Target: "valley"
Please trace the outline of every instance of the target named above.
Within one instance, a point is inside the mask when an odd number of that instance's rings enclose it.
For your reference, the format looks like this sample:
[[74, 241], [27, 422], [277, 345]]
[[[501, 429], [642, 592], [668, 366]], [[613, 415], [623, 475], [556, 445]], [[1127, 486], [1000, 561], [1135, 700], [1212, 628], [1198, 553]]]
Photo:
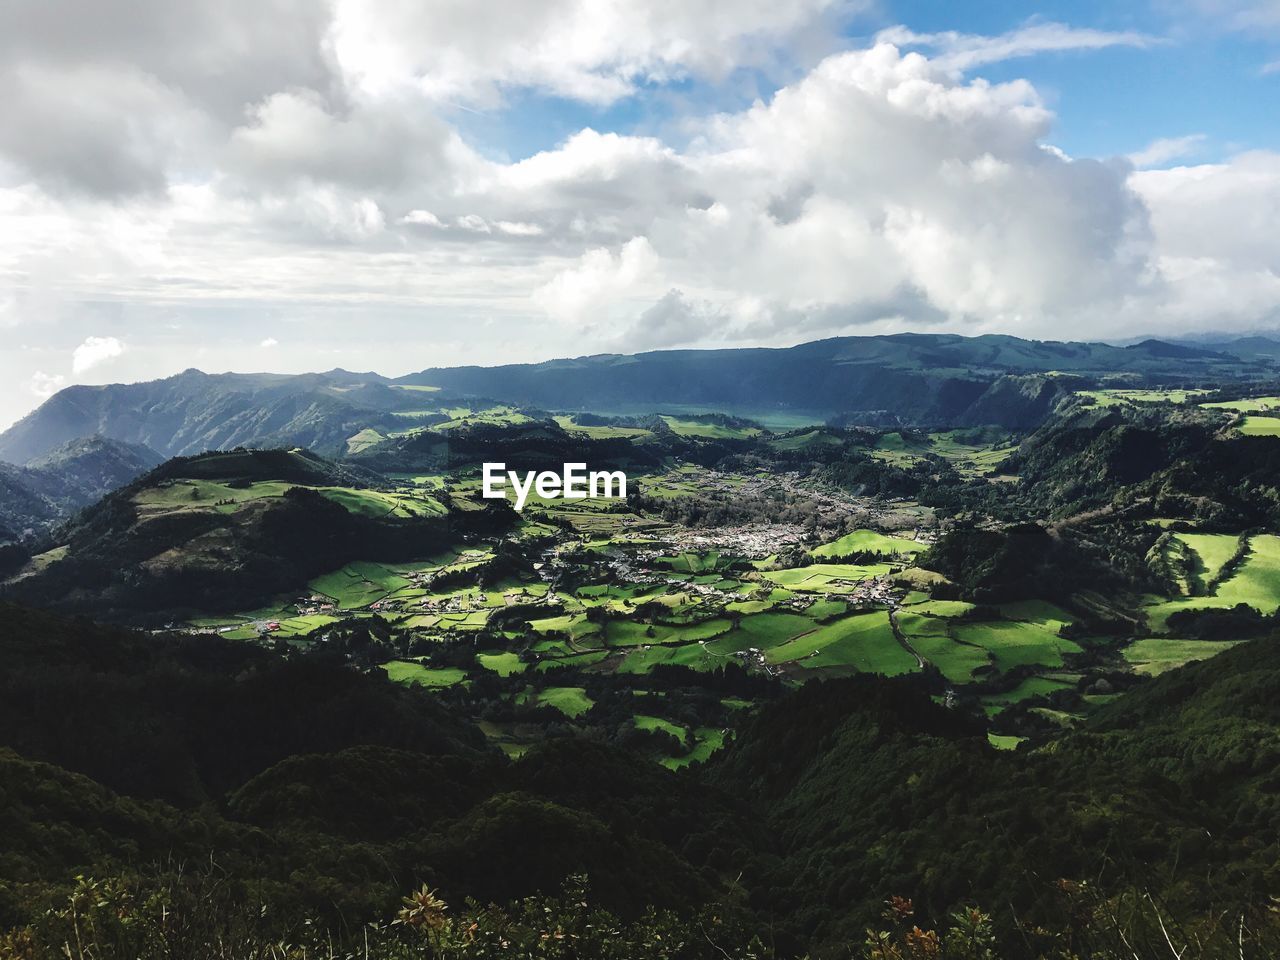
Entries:
[[[13, 623], [3, 748], [120, 791], [94, 803], [177, 803], [132, 811], [117, 829], [176, 850], [218, 849], [300, 916], [313, 882], [331, 890], [342, 912], [372, 917], [422, 876], [453, 901], [551, 896], [585, 872], [601, 907], [625, 917], [637, 902], [687, 916], [706, 907], [750, 928], [752, 911], [778, 925], [778, 956], [839, 956], [895, 889], [909, 891], [931, 923], [957, 903], [1017, 904], [989, 920], [1002, 937], [1018, 937], [1023, 913], [1065, 938], [1056, 888], [1034, 872], [1041, 858], [1063, 877], [1108, 870], [1102, 896], [1117, 897], [1152, 855], [1174, 876], [1160, 888], [1187, 916], [1221, 908], [1220, 894], [1175, 880], [1184, 856], [1221, 881], [1214, 889], [1245, 904], [1277, 835], [1266, 822], [1274, 725], [1217, 720], [1231, 710], [1266, 712], [1280, 621], [1280, 449], [1266, 428], [1277, 408], [1266, 385], [1196, 378], [1184, 387], [1060, 383], [1035, 424], [864, 423], [698, 410], [616, 413], [542, 409], [407, 383], [386, 388], [413, 401], [391, 428], [376, 411], [354, 414], [337, 449], [249, 445], [179, 456], [120, 480], [97, 502], [7, 543], [0, 608]], [[628, 475], [627, 497], [528, 496], [524, 505], [484, 497], [484, 462], [553, 473], [571, 461]], [[16, 912], [66, 887], [66, 868], [120, 863], [77, 840], [55, 858], [24, 846], [25, 893], [10, 894]], [[178, 842], [164, 816], [189, 825], [200, 808], [215, 839]], [[1253, 756], [1246, 774], [1216, 768], [1219, 743]], [[116, 717], [81, 744], [47, 731]], [[1199, 848], [1187, 837], [1207, 829], [1228, 839]], [[848, 904], [833, 907], [822, 877], [847, 891]], [[97, 620], [42, 620], [35, 607]], [[79, 830], [84, 814], [65, 813], [58, 829]], [[1249, 821], [1223, 822], [1222, 809], [1248, 810]], [[1167, 758], [1203, 751], [1184, 771]], [[266, 850], [252, 830], [277, 830]], [[815, 875], [814, 858], [841, 857]]]

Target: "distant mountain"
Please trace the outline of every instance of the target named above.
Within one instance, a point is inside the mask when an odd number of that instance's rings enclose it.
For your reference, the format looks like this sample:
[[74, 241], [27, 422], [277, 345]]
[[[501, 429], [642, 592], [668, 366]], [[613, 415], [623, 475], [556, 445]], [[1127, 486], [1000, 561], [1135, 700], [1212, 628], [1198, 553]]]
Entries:
[[466, 367], [429, 370], [401, 379], [401, 383], [437, 386], [461, 394], [479, 394], [550, 409], [584, 409], [624, 412], [649, 411], [675, 405], [697, 405], [739, 411], [797, 410], [843, 416], [846, 421], [883, 411], [919, 423], [961, 420], [992, 383], [1005, 376], [1049, 373], [1101, 377], [1118, 374], [1160, 381], [1236, 380], [1260, 377], [1272, 369], [1268, 361], [1249, 360], [1216, 351], [1149, 340], [1124, 348], [1106, 344], [1027, 341], [1015, 337], [901, 334], [887, 336], [835, 338], [782, 349], [690, 350], [599, 356], [495, 367]]
[[18, 539], [28, 531], [37, 531], [69, 516], [159, 464], [164, 459], [147, 447], [94, 436], [73, 440], [22, 467], [0, 464], [0, 541]]
[[353, 374], [339, 370], [323, 374], [285, 375], [259, 374], [210, 374], [190, 370], [166, 379], [135, 384], [69, 387], [57, 393], [31, 414], [0, 435], [0, 459], [23, 465], [74, 439], [95, 434], [144, 445], [168, 457], [242, 446], [304, 446], [328, 452], [343, 452], [347, 438], [379, 418], [382, 413], [412, 400], [407, 391], [393, 389], [377, 374]]
[[[1095, 379], [1120, 375], [1133, 382], [1221, 383], [1264, 379], [1275, 374], [1277, 358], [1254, 345], [1239, 352], [1151, 340], [1125, 347], [1096, 343], [1042, 342], [1005, 336], [903, 335], [835, 338], [788, 348], [660, 351], [633, 355], [604, 355], [492, 367], [434, 368], [393, 381], [375, 374], [342, 371], [292, 376], [268, 374], [206, 374], [192, 369], [170, 378], [140, 384], [68, 387], [0, 436], [0, 460], [24, 464], [75, 438], [96, 434], [147, 446], [168, 457], [236, 447], [303, 446], [329, 456], [343, 456], [361, 431], [394, 432], [405, 425], [394, 414], [423, 408], [424, 388], [437, 388], [430, 397], [483, 397], [542, 410], [624, 413], [677, 412], [692, 407], [751, 416], [782, 413], [853, 423], [932, 425], [989, 422], [1014, 428], [1033, 424], [1052, 407], [1052, 386], [1000, 381], [1009, 377], [1073, 375]], [[1006, 414], [1006, 401], [1016, 401], [1014, 412]]]

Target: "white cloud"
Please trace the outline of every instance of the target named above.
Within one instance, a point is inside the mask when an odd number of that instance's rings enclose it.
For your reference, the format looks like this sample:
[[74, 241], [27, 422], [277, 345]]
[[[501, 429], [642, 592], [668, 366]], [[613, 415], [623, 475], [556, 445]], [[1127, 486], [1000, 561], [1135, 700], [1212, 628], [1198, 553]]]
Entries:
[[42, 400], [47, 399], [67, 384], [64, 375], [50, 375], [38, 370], [32, 376], [28, 384], [29, 389], [31, 393]]
[[259, 345], [261, 348], [268, 349], [273, 348], [279, 345], [279, 341], [273, 337], [267, 337], [261, 341]]
[[434, 214], [427, 210], [420, 209], [412, 210], [401, 218], [400, 222], [404, 224], [433, 227], [440, 229], [447, 229], [446, 225]]
[[126, 350], [125, 343], [114, 337], [89, 336], [73, 351], [72, 368], [74, 374], [79, 375], [119, 356]]
[[1203, 144], [1206, 139], [1205, 134], [1192, 134], [1179, 137], [1157, 139], [1142, 149], [1128, 155], [1128, 159], [1139, 169], [1162, 166], [1173, 160], [1181, 159], [1194, 154]]
[[589, 325], [608, 318], [613, 307], [635, 293], [654, 271], [657, 261], [647, 238], [637, 237], [628, 241], [615, 253], [602, 248], [592, 250], [583, 255], [574, 266], [560, 272], [533, 293], [533, 300], [552, 317], [573, 325]]
[[507, 88], [528, 87], [591, 103], [606, 104], [631, 95], [644, 85], [663, 84], [693, 76], [722, 77], [746, 65], [767, 65], [780, 50], [810, 44], [828, 25], [864, 5], [846, 0], [704, 0], [695, 4], [679, 0], [541, 0], [473, 0], [466, 4], [392, 0], [371, 6], [358, 0], [338, 0], [327, 43], [340, 67], [363, 95], [379, 96], [412, 88], [436, 100], [494, 104]]
[[1157, 38], [1136, 31], [1110, 31], [1076, 28], [1058, 22], [1030, 23], [1000, 36], [969, 35], [952, 31], [936, 33], [919, 34], [900, 25], [883, 31], [877, 36], [878, 42], [891, 43], [899, 47], [924, 47], [933, 51], [932, 60], [940, 67], [967, 72], [979, 66], [1042, 53], [1085, 50], [1090, 51], [1119, 46], [1144, 48], [1159, 42]]
[[1276, 60], [1265, 64], [1260, 68], [1259, 72], [1261, 76], [1269, 76], [1277, 74], [1280, 74], [1280, 60]]

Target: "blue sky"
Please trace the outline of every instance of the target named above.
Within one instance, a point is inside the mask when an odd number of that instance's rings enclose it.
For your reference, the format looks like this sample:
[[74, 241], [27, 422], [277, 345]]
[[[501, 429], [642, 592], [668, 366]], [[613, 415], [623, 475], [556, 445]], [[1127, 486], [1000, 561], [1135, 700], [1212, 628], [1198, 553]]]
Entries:
[[[1159, 139], [1198, 136], [1205, 138], [1184, 159], [1205, 162], [1249, 149], [1280, 149], [1280, 67], [1265, 74], [1266, 65], [1280, 62], [1280, 22], [1274, 31], [1234, 28], [1222, 13], [1205, 14], [1178, 3], [1024, 2], [1005, 0], [959, 3], [951, 0], [882, 3], [848, 17], [842, 27], [842, 43], [853, 46], [867, 45], [881, 29], [903, 24], [918, 33], [953, 32], [997, 36], [1040, 21], [1115, 32], [1136, 32], [1152, 37], [1150, 46], [1042, 53], [984, 66], [980, 74], [996, 83], [1021, 78], [1032, 81], [1057, 116], [1053, 142], [1072, 155], [1100, 157], [1132, 153]], [[515, 93], [501, 109], [452, 113], [458, 125], [489, 153], [514, 160], [552, 148], [583, 126], [642, 135], [679, 136], [679, 119], [689, 114], [741, 109], [757, 96], [766, 98], [796, 73], [785, 68], [775, 71], [746, 70], [720, 83], [693, 81], [653, 88], [603, 107], [528, 91]]]

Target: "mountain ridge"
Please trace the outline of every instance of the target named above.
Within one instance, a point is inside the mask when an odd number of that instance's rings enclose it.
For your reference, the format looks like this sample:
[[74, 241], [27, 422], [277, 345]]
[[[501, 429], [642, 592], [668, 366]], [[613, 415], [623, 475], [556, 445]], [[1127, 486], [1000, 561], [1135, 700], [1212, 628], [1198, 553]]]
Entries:
[[[1096, 380], [1126, 378], [1135, 383], [1249, 382], [1274, 375], [1277, 360], [1251, 341], [1238, 355], [1204, 347], [1150, 339], [1123, 347], [1108, 344], [1025, 340], [1011, 335], [907, 334], [831, 338], [784, 347], [669, 350], [559, 358], [540, 363], [430, 368], [398, 378], [342, 370], [302, 374], [208, 374], [191, 368], [172, 377], [142, 383], [66, 387], [0, 435], [0, 459], [23, 465], [74, 439], [96, 434], [149, 447], [168, 457], [236, 447], [304, 446], [330, 456], [344, 454], [348, 440], [364, 430], [393, 431], [403, 424], [395, 414], [422, 406], [422, 388], [432, 388], [434, 398], [483, 397], [541, 410], [648, 413], [700, 407], [748, 415], [781, 412], [854, 422], [926, 425], [976, 422], [970, 408], [997, 410], [1001, 404], [979, 401], [1003, 377], [1072, 375]], [[1013, 425], [1026, 425], [1026, 410]]]

